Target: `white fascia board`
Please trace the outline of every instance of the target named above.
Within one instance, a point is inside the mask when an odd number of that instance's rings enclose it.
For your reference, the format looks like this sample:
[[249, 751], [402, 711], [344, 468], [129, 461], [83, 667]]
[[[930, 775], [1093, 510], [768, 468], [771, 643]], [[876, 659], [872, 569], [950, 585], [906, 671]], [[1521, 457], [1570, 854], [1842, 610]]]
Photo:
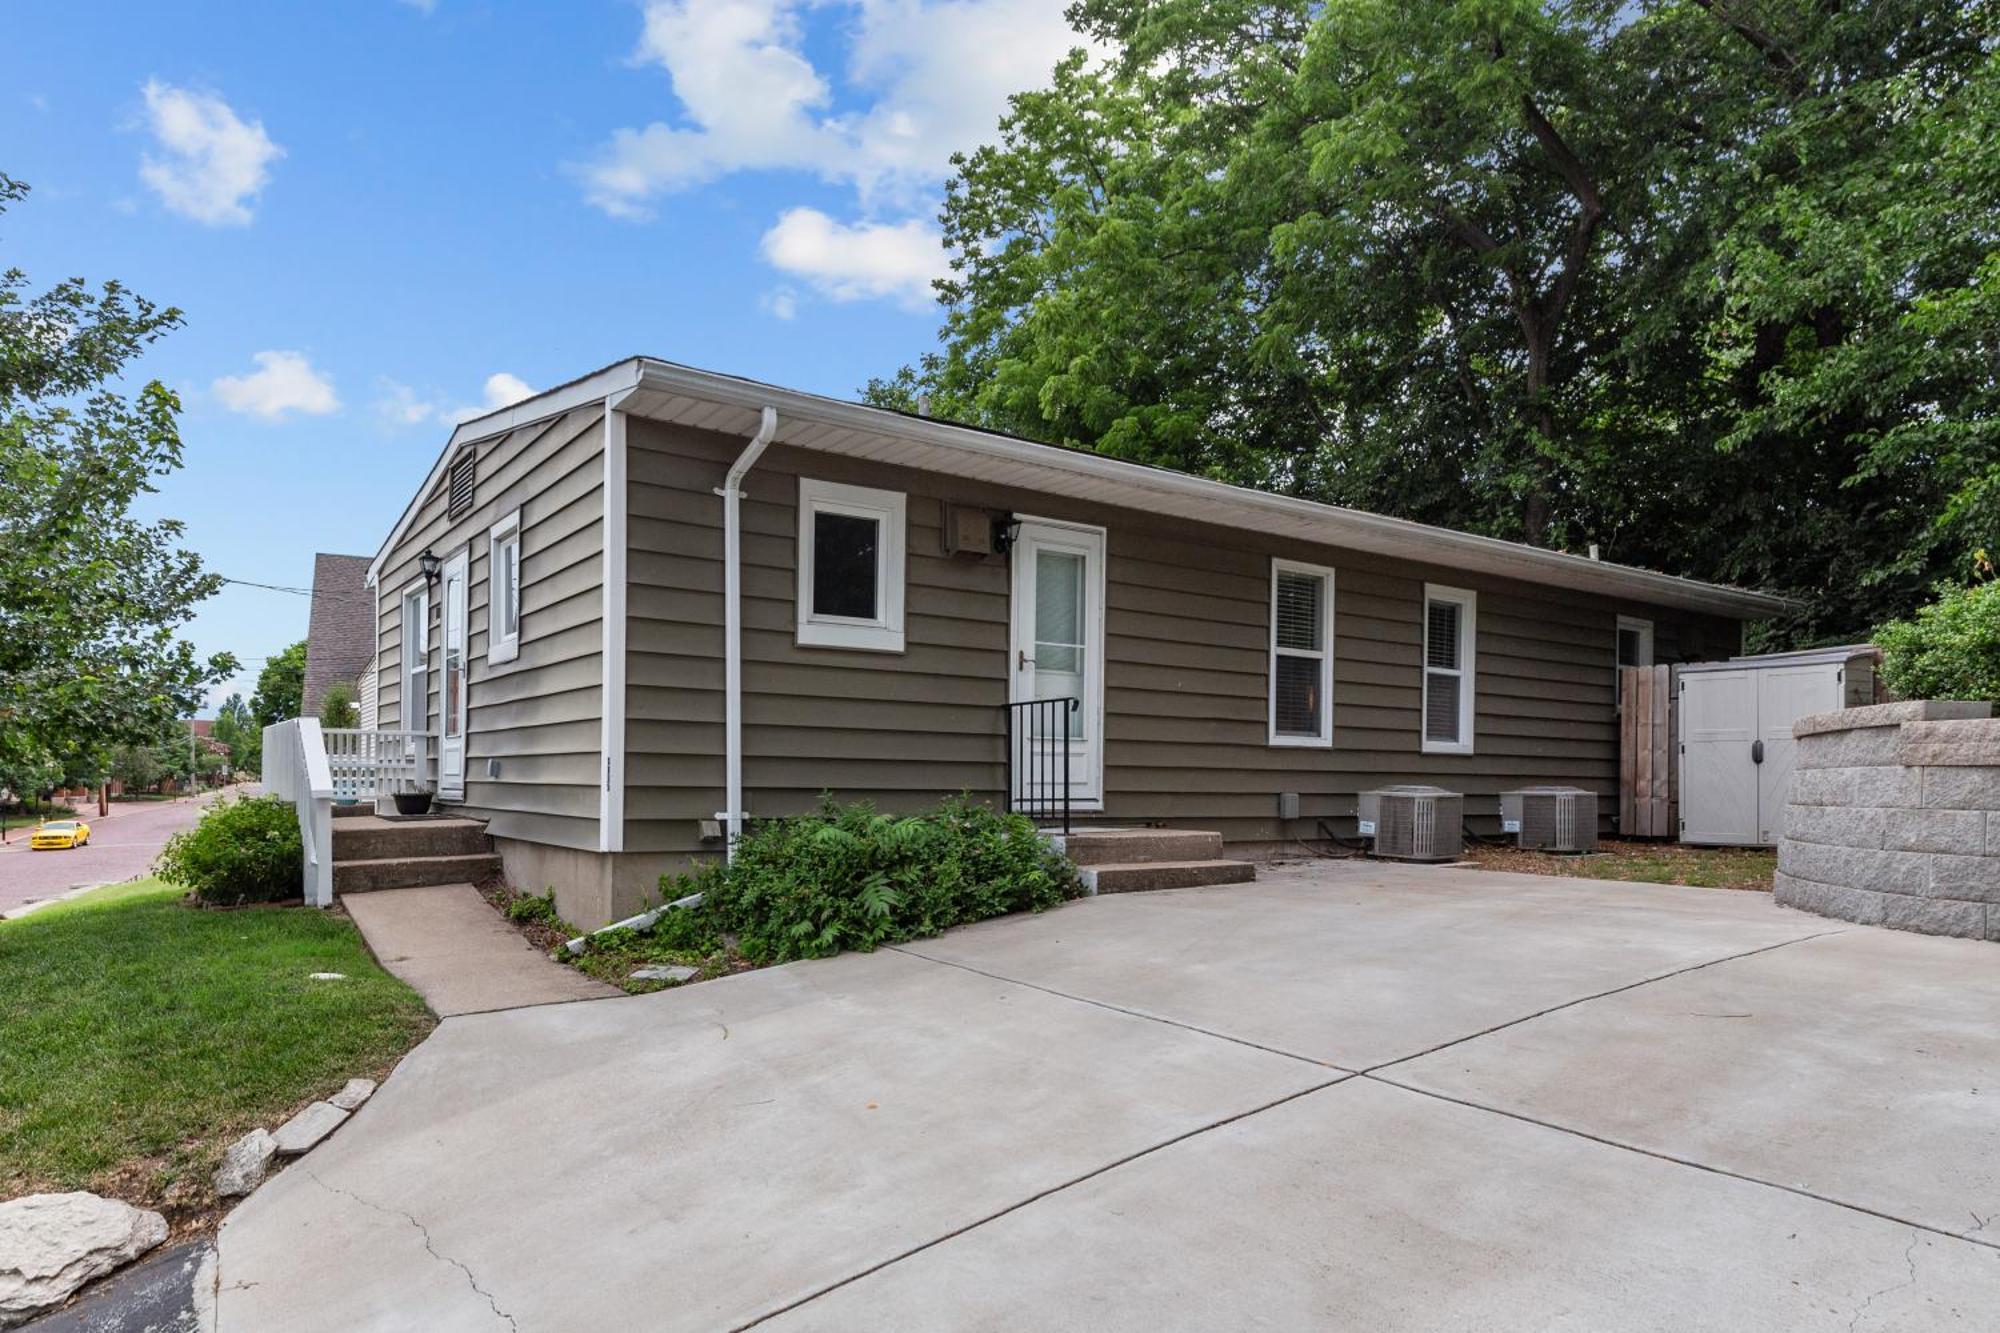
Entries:
[[628, 394], [638, 383], [644, 359], [630, 358], [500, 410], [464, 421], [455, 428], [424, 481], [411, 498], [369, 568], [366, 583], [375, 584], [388, 554], [408, 529], [424, 499], [438, 484], [456, 451], [464, 445], [503, 435], [531, 423], [560, 416], [590, 403]]
[[754, 409], [773, 405], [791, 426], [813, 422], [974, 453], [1070, 475], [1111, 482], [1134, 493], [1133, 506], [1143, 508], [1148, 492], [1198, 499], [1214, 507], [1214, 523], [1256, 529], [1262, 516], [1275, 515], [1311, 522], [1328, 545], [1387, 543], [1402, 547], [1421, 545], [1435, 552], [1431, 563], [1477, 569], [1522, 580], [1729, 616], [1759, 618], [1783, 614], [1793, 605], [1787, 598], [1662, 573], [1267, 492], [1076, 450], [1041, 444], [660, 361], [641, 361], [643, 387]]

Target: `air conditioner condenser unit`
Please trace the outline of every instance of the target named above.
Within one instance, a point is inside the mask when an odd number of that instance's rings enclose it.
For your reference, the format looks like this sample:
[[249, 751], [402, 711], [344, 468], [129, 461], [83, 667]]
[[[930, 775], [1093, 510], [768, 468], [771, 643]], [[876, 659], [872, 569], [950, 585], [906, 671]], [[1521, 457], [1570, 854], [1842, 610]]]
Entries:
[[1584, 853], [1597, 849], [1598, 799], [1596, 792], [1574, 787], [1540, 786], [1505, 792], [1500, 795], [1502, 832], [1515, 835], [1517, 847], [1564, 853]]
[[1404, 785], [1359, 793], [1358, 808], [1359, 834], [1373, 838], [1373, 854], [1383, 858], [1429, 862], [1457, 860], [1463, 851], [1463, 795], [1440, 788], [1420, 785]]

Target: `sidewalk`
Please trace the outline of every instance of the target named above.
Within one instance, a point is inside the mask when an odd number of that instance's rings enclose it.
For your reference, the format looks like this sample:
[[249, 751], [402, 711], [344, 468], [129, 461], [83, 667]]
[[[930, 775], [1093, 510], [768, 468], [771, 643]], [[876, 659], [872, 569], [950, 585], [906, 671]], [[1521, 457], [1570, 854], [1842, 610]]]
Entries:
[[468, 884], [378, 890], [343, 896], [340, 900], [382, 966], [416, 990], [439, 1017], [620, 996], [621, 991], [555, 962], [539, 953]]

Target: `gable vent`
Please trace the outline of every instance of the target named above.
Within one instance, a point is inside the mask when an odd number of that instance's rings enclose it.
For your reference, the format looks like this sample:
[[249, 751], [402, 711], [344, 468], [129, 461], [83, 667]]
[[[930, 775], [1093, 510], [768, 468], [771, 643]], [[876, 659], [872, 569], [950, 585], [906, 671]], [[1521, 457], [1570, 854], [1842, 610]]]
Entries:
[[468, 448], [451, 466], [448, 479], [448, 517], [455, 519], [469, 512], [473, 508], [474, 494], [476, 452]]

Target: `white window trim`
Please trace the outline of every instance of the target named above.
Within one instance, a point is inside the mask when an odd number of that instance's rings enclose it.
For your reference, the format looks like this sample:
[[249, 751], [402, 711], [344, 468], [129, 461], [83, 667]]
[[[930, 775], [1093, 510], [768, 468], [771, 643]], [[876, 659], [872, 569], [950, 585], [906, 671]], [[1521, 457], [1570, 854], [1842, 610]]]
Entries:
[[[1423, 696], [1419, 720], [1421, 749], [1424, 754], [1470, 755], [1475, 753], [1474, 725], [1476, 693], [1477, 608], [1476, 594], [1469, 590], [1427, 583], [1424, 587], [1424, 604], [1421, 666], [1423, 686]], [[1428, 638], [1430, 621], [1429, 608], [1435, 601], [1460, 606], [1460, 631], [1461, 655], [1458, 671], [1462, 684], [1459, 703], [1459, 740], [1455, 742], [1434, 741], [1427, 737], [1428, 696], [1432, 672], [1448, 670], [1429, 666]]]
[[[486, 658], [490, 665], [511, 662], [519, 656], [524, 593], [520, 583], [521, 511], [516, 509], [489, 529], [487, 544], [488, 621]], [[514, 542], [514, 587], [517, 603], [514, 609], [514, 627], [511, 633], [502, 633], [501, 581], [499, 575], [501, 546], [511, 537]]]
[[[796, 641], [799, 645], [901, 653], [905, 647], [904, 608], [906, 572], [906, 496], [900, 492], [872, 489], [801, 477], [799, 481], [796, 607], [797, 619]], [[811, 601], [814, 576], [814, 517], [820, 511], [878, 520], [880, 535], [877, 566], [876, 618], [868, 619], [813, 614]]]
[[1617, 618], [1617, 626], [1614, 638], [1614, 661], [1619, 667], [1625, 665], [1618, 657], [1619, 639], [1626, 630], [1632, 630], [1640, 634], [1643, 652], [1644, 662], [1633, 665], [1650, 666], [1656, 663], [1655, 653], [1654, 622], [1649, 619], [1620, 614]]
[[[1275, 558], [1271, 562], [1269, 598], [1269, 660], [1267, 666], [1267, 721], [1268, 743], [1273, 746], [1326, 748], [1332, 746], [1335, 570], [1328, 567]], [[1321, 711], [1319, 732], [1315, 735], [1279, 732], [1277, 726], [1277, 663], [1280, 656], [1319, 658]], [[1321, 620], [1319, 637], [1323, 647], [1317, 654], [1301, 649], [1280, 648], [1278, 641], [1278, 582], [1282, 572], [1320, 578], [1325, 592], [1320, 605]]]
[[[428, 733], [429, 672], [428, 663], [428, 625], [430, 610], [430, 585], [420, 578], [407, 584], [399, 592], [399, 663], [400, 671], [398, 712], [400, 729], [407, 732]], [[409, 602], [412, 597], [421, 598], [422, 610], [414, 627], [416, 638], [413, 664]], [[417, 718], [410, 717], [415, 677], [422, 677], [423, 685]]]

